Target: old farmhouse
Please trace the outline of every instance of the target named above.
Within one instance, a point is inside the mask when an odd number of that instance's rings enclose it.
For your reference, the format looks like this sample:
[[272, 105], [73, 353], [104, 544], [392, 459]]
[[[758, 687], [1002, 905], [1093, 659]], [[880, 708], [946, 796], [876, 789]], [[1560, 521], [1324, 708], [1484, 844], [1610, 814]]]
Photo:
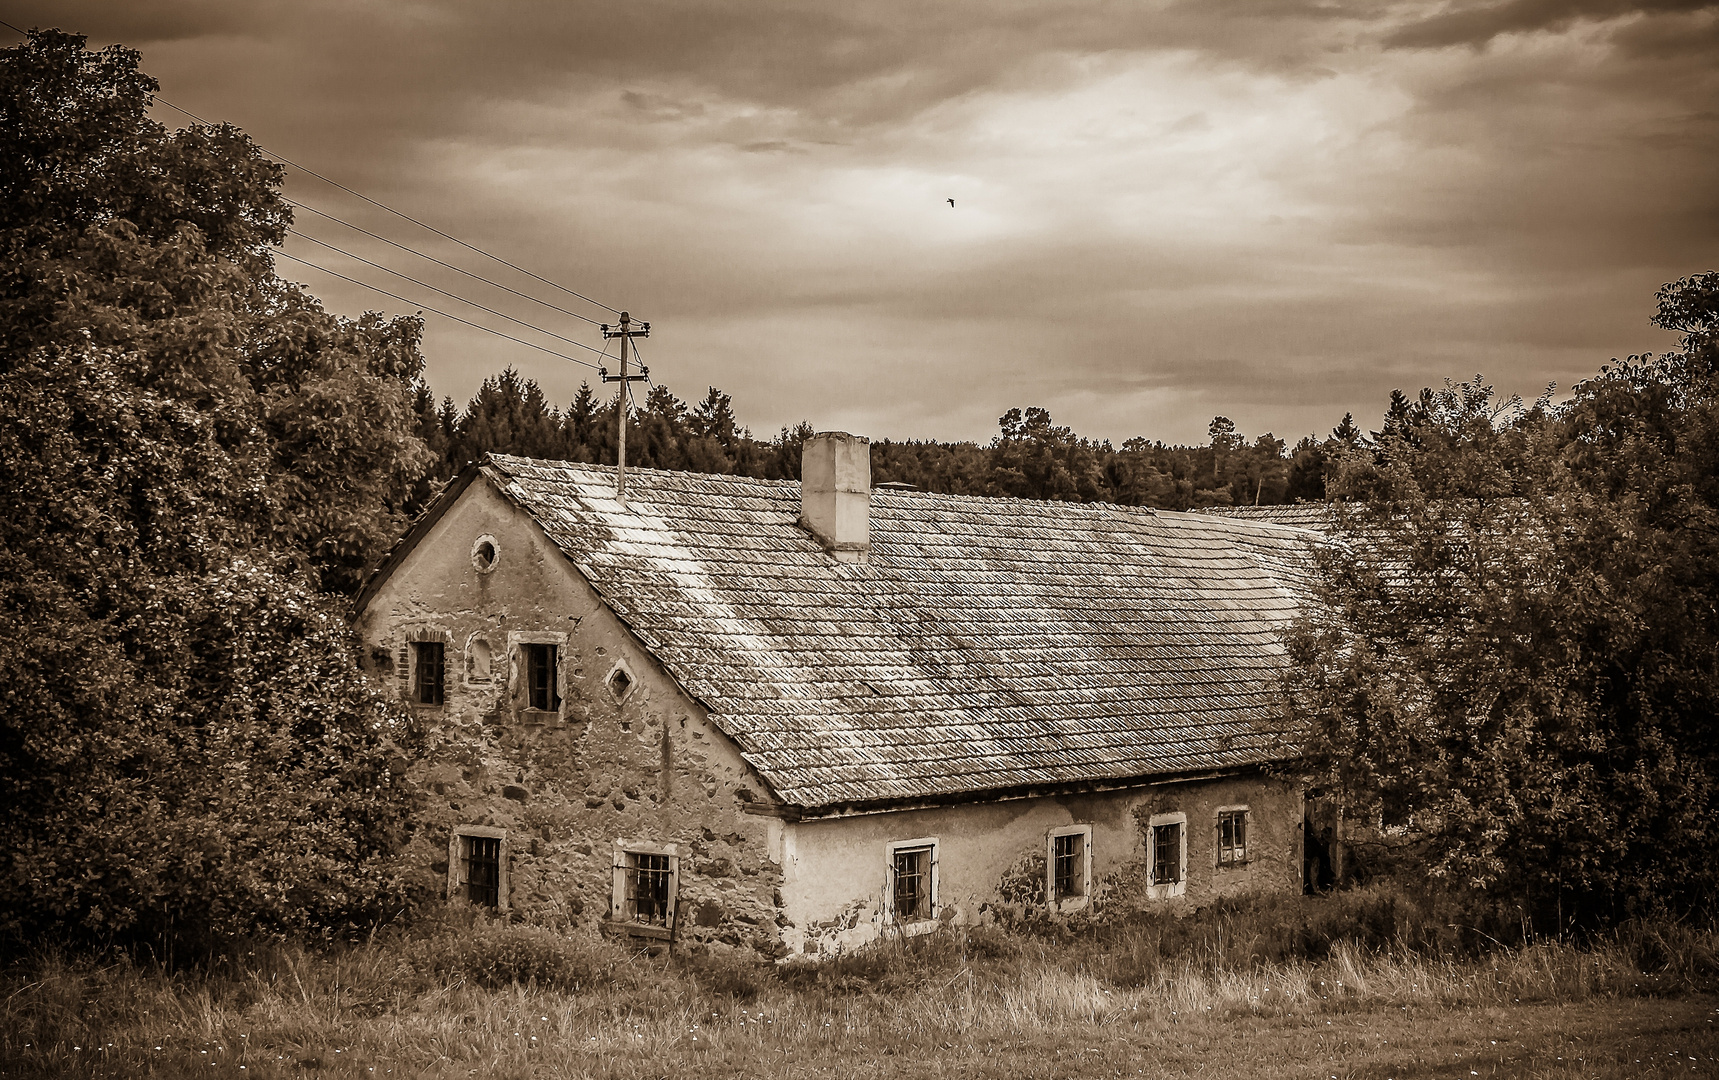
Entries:
[[430, 815], [417, 842], [423, 862], [446, 876], [448, 895], [554, 924], [666, 942], [724, 943], [773, 955], [834, 952], [881, 936], [985, 919], [998, 910], [1069, 912], [1093, 903], [1179, 904], [1247, 890], [1300, 890], [1303, 880], [1303, 792], [1268, 768], [1292, 753], [1278, 700], [1278, 627], [1297, 609], [1310, 533], [1283, 526], [1137, 508], [970, 497], [871, 487], [867, 440], [830, 432], [807, 441], [802, 483], [654, 471], [631, 471], [621, 500], [614, 468], [492, 455], [457, 479], [393, 550], [361, 594], [356, 619], [374, 667], [418, 713], [433, 747], [421, 776]]

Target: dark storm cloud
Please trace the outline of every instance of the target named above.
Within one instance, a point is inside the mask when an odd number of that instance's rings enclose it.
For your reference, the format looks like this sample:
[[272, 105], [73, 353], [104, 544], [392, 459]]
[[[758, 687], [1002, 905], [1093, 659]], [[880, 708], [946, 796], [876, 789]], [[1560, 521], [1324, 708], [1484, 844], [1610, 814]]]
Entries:
[[[1033, 76], [1035, 58], [1148, 49], [1199, 49], [1221, 56], [1277, 65], [1317, 55], [1331, 44], [1317, 40], [1318, 31], [1356, 16], [1340, 4], [1223, 2], [1156, 5], [1071, 2], [926, 4], [919, 0], [810, 5], [793, 0], [741, 0], [699, 4], [645, 0], [625, 4], [516, 0], [474, 5], [464, 1], [351, 3], [284, 0], [240, 5], [173, 0], [117, 4], [109, 0], [20, 4], [28, 21], [93, 29], [135, 45], [208, 38], [216, 64], [251, 51], [255, 44], [296, 42], [291, 62], [341, 75], [308, 89], [330, 97], [363, 97], [386, 110], [453, 97], [554, 97], [572, 83], [637, 79], [678, 81], [721, 97], [786, 108], [839, 128], [893, 122], [938, 102]], [[432, 108], [411, 110], [429, 121]]]
[[[794, 2], [263, 2], [72, 0], [14, 7], [11, 22], [54, 24], [141, 48], [168, 101], [241, 124], [265, 145], [587, 293], [649, 314], [653, 370], [683, 395], [721, 385], [761, 431], [803, 419], [884, 436], [988, 437], [1005, 408], [1037, 403], [1091, 435], [1203, 440], [1210, 415], [1224, 412], [1250, 433], [1325, 431], [1350, 409], [1369, 424], [1389, 391], [1485, 372], [1518, 392], [1573, 382], [1611, 355], [1665, 345], [1644, 322], [1657, 284], [1705, 266], [1719, 247], [1719, 102], [1713, 5], [1347, 3], [1292, 0], [1168, 0], [1160, 3]], [[503, 364], [515, 364], [564, 401], [588, 371], [432, 318], [427, 346], [433, 384], [461, 399]], [[470, 255], [294, 172], [288, 194], [463, 263]], [[402, 306], [310, 270], [294, 270], [337, 310]], [[357, 235], [304, 216], [303, 228], [381, 262], [396, 258]], [[493, 305], [512, 302], [421, 265], [425, 278]], [[362, 268], [298, 246], [293, 252], [368, 281]]]
[[1460, 45], [1483, 45], [1503, 34], [1563, 30], [1579, 22], [1606, 21], [1630, 16], [1707, 11], [1716, 7], [1714, 0], [1508, 0], [1502, 3], [1454, 4], [1436, 14], [1410, 23], [1387, 36], [1387, 44], [1415, 48]]

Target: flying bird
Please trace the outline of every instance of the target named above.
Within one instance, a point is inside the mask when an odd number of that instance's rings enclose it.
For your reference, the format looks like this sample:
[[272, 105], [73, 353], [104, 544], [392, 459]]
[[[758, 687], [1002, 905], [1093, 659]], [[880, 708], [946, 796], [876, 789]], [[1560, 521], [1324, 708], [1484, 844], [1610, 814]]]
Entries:
[[946, 200], [951, 208], [955, 207], [955, 202], [953, 198], [950, 198]]

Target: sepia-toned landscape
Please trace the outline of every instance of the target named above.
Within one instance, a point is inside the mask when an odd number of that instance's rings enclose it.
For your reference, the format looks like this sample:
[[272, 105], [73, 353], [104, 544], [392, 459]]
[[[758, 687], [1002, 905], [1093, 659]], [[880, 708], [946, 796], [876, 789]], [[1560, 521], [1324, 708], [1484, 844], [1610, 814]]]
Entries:
[[110, 5], [0, 11], [0, 370], [0, 1077], [1642, 1077], [1719, 1075], [1719, 309], [1715, 4], [1085, 5], [818, 8], [549, 5]]

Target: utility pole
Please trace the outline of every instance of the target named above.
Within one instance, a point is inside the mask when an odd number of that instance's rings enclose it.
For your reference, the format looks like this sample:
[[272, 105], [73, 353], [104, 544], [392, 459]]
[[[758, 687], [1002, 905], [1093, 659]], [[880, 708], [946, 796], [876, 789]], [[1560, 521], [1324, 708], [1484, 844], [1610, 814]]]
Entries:
[[624, 311], [620, 313], [619, 329], [612, 331], [607, 323], [600, 326], [605, 339], [619, 338], [619, 375], [610, 376], [605, 368], [599, 368], [601, 378], [604, 383], [616, 382], [620, 384], [618, 415], [618, 462], [616, 498], [625, 503], [626, 434], [629, 388], [631, 382], [648, 380], [648, 368], [641, 365], [639, 374], [628, 374], [629, 341], [635, 337], [649, 337], [650, 323], [639, 323], [640, 329], [632, 329], [629, 313]]

